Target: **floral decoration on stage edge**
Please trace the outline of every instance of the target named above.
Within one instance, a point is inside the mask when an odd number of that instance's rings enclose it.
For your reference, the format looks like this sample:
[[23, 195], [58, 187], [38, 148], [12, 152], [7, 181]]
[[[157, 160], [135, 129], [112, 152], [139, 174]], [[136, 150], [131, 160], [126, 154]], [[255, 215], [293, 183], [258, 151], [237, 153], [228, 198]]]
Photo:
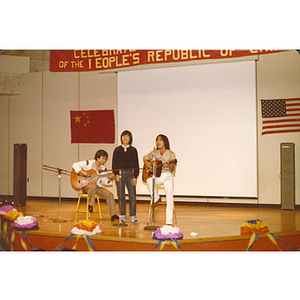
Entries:
[[244, 223], [240, 229], [242, 234], [246, 235], [256, 233], [265, 233], [269, 232], [269, 229], [265, 222], [260, 221], [262, 220], [257, 219], [255, 220], [249, 220]]
[[95, 222], [91, 220], [82, 220], [75, 223], [75, 224], [71, 231], [73, 234], [82, 235], [84, 234], [89, 235], [93, 235], [101, 232], [101, 230], [96, 222]]

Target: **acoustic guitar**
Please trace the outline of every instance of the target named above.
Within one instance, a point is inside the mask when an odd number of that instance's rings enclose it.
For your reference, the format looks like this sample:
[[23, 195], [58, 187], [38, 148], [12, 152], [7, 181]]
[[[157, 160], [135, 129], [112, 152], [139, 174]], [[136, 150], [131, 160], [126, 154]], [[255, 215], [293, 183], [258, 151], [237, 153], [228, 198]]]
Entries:
[[[145, 184], [147, 180], [147, 179], [153, 177], [153, 161], [148, 161], [151, 162], [152, 162], [152, 166], [149, 167], [144, 164], [143, 169], [142, 180]], [[160, 177], [161, 175], [162, 170], [163, 162], [159, 160], [155, 160], [155, 166], [154, 170], [155, 174], [155, 177]], [[172, 159], [169, 163], [169, 165], [176, 165], [177, 163], [177, 159], [173, 160]]]
[[77, 173], [76, 173], [74, 169], [72, 169], [71, 176], [71, 183], [74, 189], [79, 189], [89, 184], [96, 183], [99, 177], [100, 178], [107, 178], [111, 177], [111, 180], [113, 180], [115, 176], [112, 174], [96, 174], [98, 173], [94, 170], [93, 169], [86, 171], [89, 174], [86, 176], [80, 175]]

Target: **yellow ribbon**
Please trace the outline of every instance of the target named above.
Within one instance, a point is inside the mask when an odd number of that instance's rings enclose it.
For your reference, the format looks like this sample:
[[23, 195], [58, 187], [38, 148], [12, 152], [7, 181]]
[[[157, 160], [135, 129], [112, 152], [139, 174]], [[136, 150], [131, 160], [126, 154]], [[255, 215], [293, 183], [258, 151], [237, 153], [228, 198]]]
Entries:
[[[172, 240], [170, 240], [171, 243], [176, 250], [179, 251], [176, 241]], [[161, 242], [160, 247], [160, 251], [163, 249], [168, 240], [165, 240]], [[154, 248], [158, 247], [159, 243], [158, 245]]]
[[280, 251], [282, 251], [278, 245], [276, 241], [272, 235], [268, 233], [265, 234], [269, 237], [269, 238], [277, 247]]
[[256, 235], [255, 233], [254, 233], [253, 232], [249, 241], [249, 243], [247, 248], [248, 250], [253, 243]]
[[27, 251], [27, 247], [25, 242], [22, 236], [22, 232], [13, 230], [11, 236], [11, 251], [15, 251], [13, 249], [13, 244], [15, 239], [16, 233], [19, 233], [20, 237], [21, 244], [24, 250]]
[[[257, 233], [252, 233], [251, 238], [250, 238], [248, 246], [246, 251], [248, 251], [252, 248], [253, 244], [257, 241], [259, 234]], [[269, 233], [265, 233], [270, 240], [279, 250], [279, 251], [283, 251], [281, 249], [278, 245], [274, 237]]]
[[179, 250], [175, 241], [173, 241], [171, 242], [174, 247], [178, 252]]
[[4, 239], [8, 240], [7, 230], [8, 226], [8, 222], [6, 221], [4, 222], [3, 231], [3, 235]]
[[166, 241], [163, 241], [160, 246], [160, 252], [162, 250], [166, 243]]
[[74, 245], [72, 248], [72, 250], [76, 250], [78, 239], [79, 241], [79, 238], [83, 237], [86, 242], [86, 243], [88, 247], [89, 251], [93, 251], [92, 247], [90, 246], [87, 240], [87, 239], [86, 235], [77, 235], [75, 244]]
[[77, 245], [78, 240], [80, 236], [81, 235], [77, 235], [75, 244], [74, 245], [72, 248], [72, 250], [75, 250]]
[[20, 234], [20, 240], [22, 245], [25, 250], [26, 251], [27, 251], [27, 247], [25, 242], [23, 238], [21, 232]]
[[2, 218], [0, 218], [0, 223], [1, 221], [0, 228], [0, 238], [2, 235]]
[[89, 244], [87, 240], [87, 239], [86, 235], [83, 235], [83, 237], [85, 240], [88, 247], [89, 251], [93, 251], [93, 250]]
[[13, 231], [11, 235], [11, 251], [13, 251], [13, 244], [15, 237], [15, 231]]

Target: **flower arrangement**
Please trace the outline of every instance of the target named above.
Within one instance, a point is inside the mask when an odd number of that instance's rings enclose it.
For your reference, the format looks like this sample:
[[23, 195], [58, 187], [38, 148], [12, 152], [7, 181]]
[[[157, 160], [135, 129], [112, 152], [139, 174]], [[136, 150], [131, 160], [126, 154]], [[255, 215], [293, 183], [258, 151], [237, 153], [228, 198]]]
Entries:
[[244, 223], [240, 229], [242, 234], [246, 235], [247, 234], [260, 233], [269, 232], [269, 229], [265, 222], [260, 221], [262, 220], [257, 219], [255, 220], [249, 220]]

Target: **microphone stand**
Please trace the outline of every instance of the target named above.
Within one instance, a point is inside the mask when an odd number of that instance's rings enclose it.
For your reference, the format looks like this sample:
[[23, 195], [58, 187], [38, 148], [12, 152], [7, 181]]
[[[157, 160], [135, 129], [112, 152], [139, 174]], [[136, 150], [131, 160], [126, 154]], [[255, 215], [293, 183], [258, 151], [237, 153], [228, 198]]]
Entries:
[[155, 149], [154, 147], [153, 164], [153, 168], [152, 185], [152, 226], [150, 225], [143, 228], [146, 230], [154, 230], [154, 231], [159, 228], [159, 226], [155, 226], [154, 216], [155, 210], [155, 174], [156, 170], [155, 163]]
[[61, 174], [69, 175], [64, 173], [69, 173], [71, 172], [58, 168], [54, 168], [49, 166], [43, 165], [44, 167], [50, 171], [57, 171], [58, 173], [58, 181], [59, 199], [59, 218], [53, 220], [53, 222], [59, 222], [57, 223], [67, 222], [67, 220], [65, 220], [61, 219]]

